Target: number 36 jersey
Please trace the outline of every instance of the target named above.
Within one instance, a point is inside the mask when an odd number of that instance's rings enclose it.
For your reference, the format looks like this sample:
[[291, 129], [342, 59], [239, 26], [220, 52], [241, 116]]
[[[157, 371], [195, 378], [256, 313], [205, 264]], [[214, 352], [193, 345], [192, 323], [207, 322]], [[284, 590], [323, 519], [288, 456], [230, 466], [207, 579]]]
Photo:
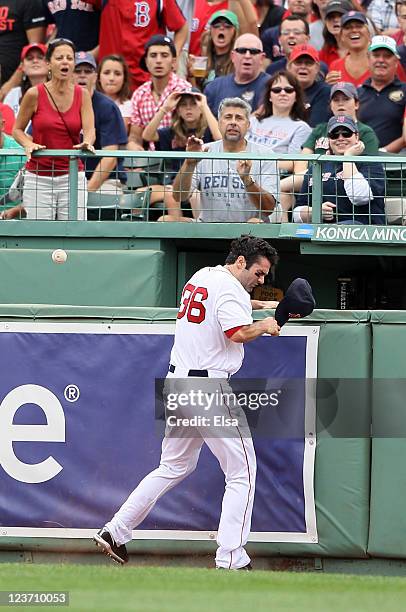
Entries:
[[244, 354], [243, 344], [234, 342], [228, 338], [239, 328], [252, 323], [252, 309], [249, 295], [238, 280], [223, 266], [204, 268], [195, 273], [183, 289], [175, 330], [175, 340], [171, 355], [171, 363], [177, 368], [203, 370], [216, 370], [233, 374], [240, 369]]

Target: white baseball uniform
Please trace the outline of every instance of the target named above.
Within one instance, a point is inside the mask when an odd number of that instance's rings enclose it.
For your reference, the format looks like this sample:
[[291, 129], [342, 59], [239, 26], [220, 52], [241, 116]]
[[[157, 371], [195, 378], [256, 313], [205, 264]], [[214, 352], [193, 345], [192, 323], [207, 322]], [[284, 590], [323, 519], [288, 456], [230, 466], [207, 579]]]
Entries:
[[[212, 425], [189, 427], [179, 436], [179, 428], [167, 427], [162, 446], [162, 453], [159, 467], [145, 477], [106, 526], [118, 545], [131, 540], [131, 532], [147, 515], [160, 497], [190, 474], [196, 467], [202, 445], [206, 443], [218, 460], [225, 475], [225, 489], [217, 538], [216, 566], [231, 569], [237, 569], [248, 564], [250, 560], [244, 548], [250, 531], [252, 510], [255, 490], [256, 464], [255, 450], [243, 411], [237, 406], [232, 406], [227, 401], [220, 408], [227, 417], [237, 417], [238, 424], [221, 428]], [[175, 331], [175, 340], [171, 355], [171, 363], [166, 382], [167, 392], [174, 389], [185, 391], [195, 385], [226, 396], [232, 392], [227, 379], [241, 367], [244, 354], [243, 344], [233, 342], [229, 338], [240, 326], [252, 324], [252, 311], [249, 295], [238, 280], [223, 265], [212, 268], [204, 268], [194, 274], [183, 290]], [[181, 416], [197, 414], [196, 409], [188, 406]], [[210, 414], [202, 410], [201, 414]]]

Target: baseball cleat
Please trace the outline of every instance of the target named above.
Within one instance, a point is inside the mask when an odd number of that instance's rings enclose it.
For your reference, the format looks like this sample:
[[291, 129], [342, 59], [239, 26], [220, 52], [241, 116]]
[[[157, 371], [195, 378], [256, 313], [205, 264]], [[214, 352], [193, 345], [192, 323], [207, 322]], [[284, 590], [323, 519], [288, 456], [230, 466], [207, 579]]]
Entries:
[[93, 539], [98, 547], [102, 548], [102, 552], [108, 556], [121, 565], [123, 565], [128, 562], [128, 555], [127, 550], [125, 545], [117, 545], [110, 533], [106, 529], [102, 528], [98, 533], [94, 535]]
[[248, 564], [240, 568], [227, 568], [216, 566], [216, 569], [219, 570], [227, 570], [231, 569], [231, 571], [238, 571], [242, 570], [247, 571], [252, 571], [253, 569], [251, 563], [248, 563]]

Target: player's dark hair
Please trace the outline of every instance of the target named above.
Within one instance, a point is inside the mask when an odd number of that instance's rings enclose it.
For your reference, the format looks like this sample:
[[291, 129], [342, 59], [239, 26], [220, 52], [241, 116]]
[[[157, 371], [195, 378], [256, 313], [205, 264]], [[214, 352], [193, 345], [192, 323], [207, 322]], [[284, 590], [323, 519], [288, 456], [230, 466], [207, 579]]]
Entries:
[[261, 257], [266, 258], [274, 266], [278, 260], [278, 255], [276, 249], [269, 244], [266, 240], [250, 235], [241, 235], [240, 237], [232, 241], [230, 251], [226, 259], [225, 264], [231, 264], [235, 262], [239, 256], [243, 256], [245, 258], [248, 270]]

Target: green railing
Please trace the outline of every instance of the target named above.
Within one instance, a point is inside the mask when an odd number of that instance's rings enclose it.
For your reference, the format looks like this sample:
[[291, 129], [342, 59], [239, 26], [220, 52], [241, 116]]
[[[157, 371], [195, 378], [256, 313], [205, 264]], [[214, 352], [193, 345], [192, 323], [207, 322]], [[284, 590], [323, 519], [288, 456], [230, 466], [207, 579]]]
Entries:
[[[265, 160], [262, 156], [253, 153], [231, 154], [207, 152], [199, 153], [150, 151], [100, 150], [95, 153], [96, 158], [106, 158], [111, 157], [129, 160], [131, 158], [133, 167], [137, 167], [137, 160], [149, 159], [151, 164], [161, 161], [163, 165], [162, 173], [165, 173], [165, 164], [168, 160], [189, 158], [193, 159], [234, 160], [245, 159], [262, 161], [297, 160], [306, 161], [313, 166], [313, 181], [311, 201], [312, 211], [312, 224], [319, 227], [317, 231], [320, 240], [324, 240], [327, 231], [321, 217], [323, 163], [330, 161], [343, 162], [342, 156], [311, 155], [280, 155], [270, 154]], [[387, 198], [395, 198], [401, 209], [399, 226], [406, 217], [406, 183], [403, 191], [403, 181], [406, 176], [406, 156], [383, 154], [379, 156], [346, 157], [346, 161], [359, 162], [383, 163], [387, 171], [386, 192]], [[83, 223], [73, 221], [77, 218], [78, 204], [78, 162], [79, 158], [85, 162], [92, 155], [66, 150], [45, 150], [34, 153], [33, 159], [48, 156], [69, 157], [70, 191], [71, 195], [69, 205], [69, 223]], [[279, 223], [277, 228], [272, 224], [263, 224], [257, 228], [251, 227], [251, 231], [259, 235], [284, 238], [303, 237], [297, 234], [298, 223]], [[148, 223], [153, 235], [158, 231], [160, 236], [182, 235], [192, 237], [214, 232], [203, 228], [206, 224], [186, 224], [175, 223], [173, 229], [152, 229]], [[377, 235], [377, 243], [381, 240], [388, 243], [388, 237], [381, 238], [384, 235], [371, 226], [365, 226], [364, 236], [368, 236], [367, 240], [373, 240], [372, 236]], [[394, 229], [393, 240], [399, 240], [406, 243], [406, 229]], [[18, 150], [0, 150], [0, 165], [2, 157], [18, 155]], [[359, 234], [361, 230], [356, 227], [346, 233]], [[110, 226], [104, 228], [103, 233], [109, 235], [111, 224], [104, 222]], [[338, 243], [345, 234], [342, 230], [337, 236]], [[220, 236], [229, 237], [229, 231], [220, 232]], [[128, 223], [121, 221], [122, 231]], [[32, 222], [23, 220], [24, 225]], [[227, 226], [230, 224], [214, 224]], [[143, 232], [140, 227], [137, 232]], [[19, 231], [14, 228], [13, 233]], [[314, 231], [310, 237], [314, 238]], [[54, 226], [53, 233], [57, 231]]]

